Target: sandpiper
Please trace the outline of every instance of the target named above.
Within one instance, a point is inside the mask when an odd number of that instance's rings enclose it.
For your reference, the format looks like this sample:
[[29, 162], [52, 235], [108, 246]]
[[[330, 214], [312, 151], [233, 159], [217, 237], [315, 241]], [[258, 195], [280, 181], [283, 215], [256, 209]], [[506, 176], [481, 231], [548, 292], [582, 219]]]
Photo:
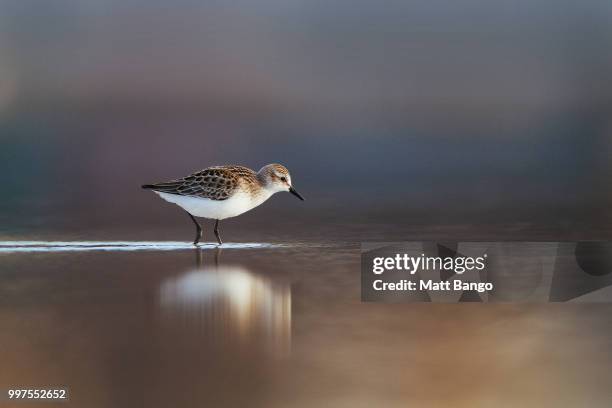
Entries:
[[280, 164], [268, 164], [256, 172], [246, 167], [233, 165], [225, 166], [213, 166], [197, 172], [183, 178], [160, 183], [143, 185], [142, 188], [152, 190], [165, 200], [178, 205], [186, 211], [196, 226], [196, 236], [193, 245], [197, 245], [202, 237], [202, 228], [195, 217], [201, 217], [215, 220], [214, 233], [220, 246], [222, 242], [219, 232], [219, 221], [228, 218], [237, 216], [258, 206], [277, 192], [288, 191], [300, 199], [305, 200], [292, 186], [291, 177], [288, 170]]

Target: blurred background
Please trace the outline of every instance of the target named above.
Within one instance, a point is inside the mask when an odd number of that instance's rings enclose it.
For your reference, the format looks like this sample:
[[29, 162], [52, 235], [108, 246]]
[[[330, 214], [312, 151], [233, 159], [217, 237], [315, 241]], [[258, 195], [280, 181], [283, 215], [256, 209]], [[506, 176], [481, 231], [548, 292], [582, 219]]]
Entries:
[[180, 210], [139, 189], [140, 184], [179, 177], [210, 165], [235, 163], [257, 168], [276, 161], [290, 168], [296, 187], [308, 200], [303, 204], [287, 194], [229, 224], [227, 238], [239, 240], [255, 228], [270, 234], [337, 234], [356, 239], [417, 238], [464, 229], [463, 238], [481, 239], [485, 233], [499, 238], [522, 231], [530, 237], [587, 239], [611, 237], [610, 193], [612, 138], [612, 3], [606, 0], [435, 1], [261, 1], [57, 0], [50, 2], [26, 0], [0, 0], [0, 234], [5, 237], [76, 235], [125, 237], [148, 239], [191, 236], [192, 225]]

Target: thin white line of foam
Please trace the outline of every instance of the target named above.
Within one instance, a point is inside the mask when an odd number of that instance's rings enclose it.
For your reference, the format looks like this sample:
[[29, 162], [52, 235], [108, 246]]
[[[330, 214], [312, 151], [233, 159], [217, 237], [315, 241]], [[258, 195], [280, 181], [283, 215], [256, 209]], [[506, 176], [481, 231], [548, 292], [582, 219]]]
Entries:
[[[194, 249], [193, 243], [172, 241], [164, 242], [130, 241], [0, 241], [0, 253], [29, 252], [63, 252], [86, 251], [132, 251], [151, 250], [164, 251], [190, 249]], [[291, 245], [264, 243], [225, 243], [220, 246], [214, 243], [204, 243], [197, 246], [202, 249], [212, 249], [218, 247], [222, 249], [241, 249], [274, 248], [286, 247]]]

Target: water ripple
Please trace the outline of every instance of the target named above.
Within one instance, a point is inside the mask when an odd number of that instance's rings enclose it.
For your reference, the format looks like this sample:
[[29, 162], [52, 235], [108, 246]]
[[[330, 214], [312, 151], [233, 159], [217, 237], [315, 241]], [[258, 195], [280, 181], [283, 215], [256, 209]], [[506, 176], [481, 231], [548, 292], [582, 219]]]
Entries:
[[[29, 252], [64, 252], [87, 251], [165, 251], [193, 249], [194, 245], [190, 242], [172, 241], [0, 241], [0, 253]], [[202, 243], [197, 246], [202, 249], [212, 249], [216, 248], [231, 249], [255, 249], [278, 248], [291, 247], [287, 244], [263, 243], [225, 243], [219, 246], [215, 243]]]

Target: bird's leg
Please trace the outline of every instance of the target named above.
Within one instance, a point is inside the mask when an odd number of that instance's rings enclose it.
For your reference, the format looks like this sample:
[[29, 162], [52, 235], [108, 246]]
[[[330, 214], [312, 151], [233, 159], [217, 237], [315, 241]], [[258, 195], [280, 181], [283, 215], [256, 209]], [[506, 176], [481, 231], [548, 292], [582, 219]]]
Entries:
[[196, 226], [197, 232], [196, 230], [196, 235], [195, 239], [193, 243], [195, 245], [197, 245], [202, 237], [202, 230], [201, 226], [195, 218], [191, 213], [187, 212], [187, 213]]
[[219, 245], [223, 244], [222, 243], [222, 240], [221, 240], [218, 228], [219, 226], [219, 219], [217, 219], [215, 223], [214, 229], [214, 233], [217, 239]]

